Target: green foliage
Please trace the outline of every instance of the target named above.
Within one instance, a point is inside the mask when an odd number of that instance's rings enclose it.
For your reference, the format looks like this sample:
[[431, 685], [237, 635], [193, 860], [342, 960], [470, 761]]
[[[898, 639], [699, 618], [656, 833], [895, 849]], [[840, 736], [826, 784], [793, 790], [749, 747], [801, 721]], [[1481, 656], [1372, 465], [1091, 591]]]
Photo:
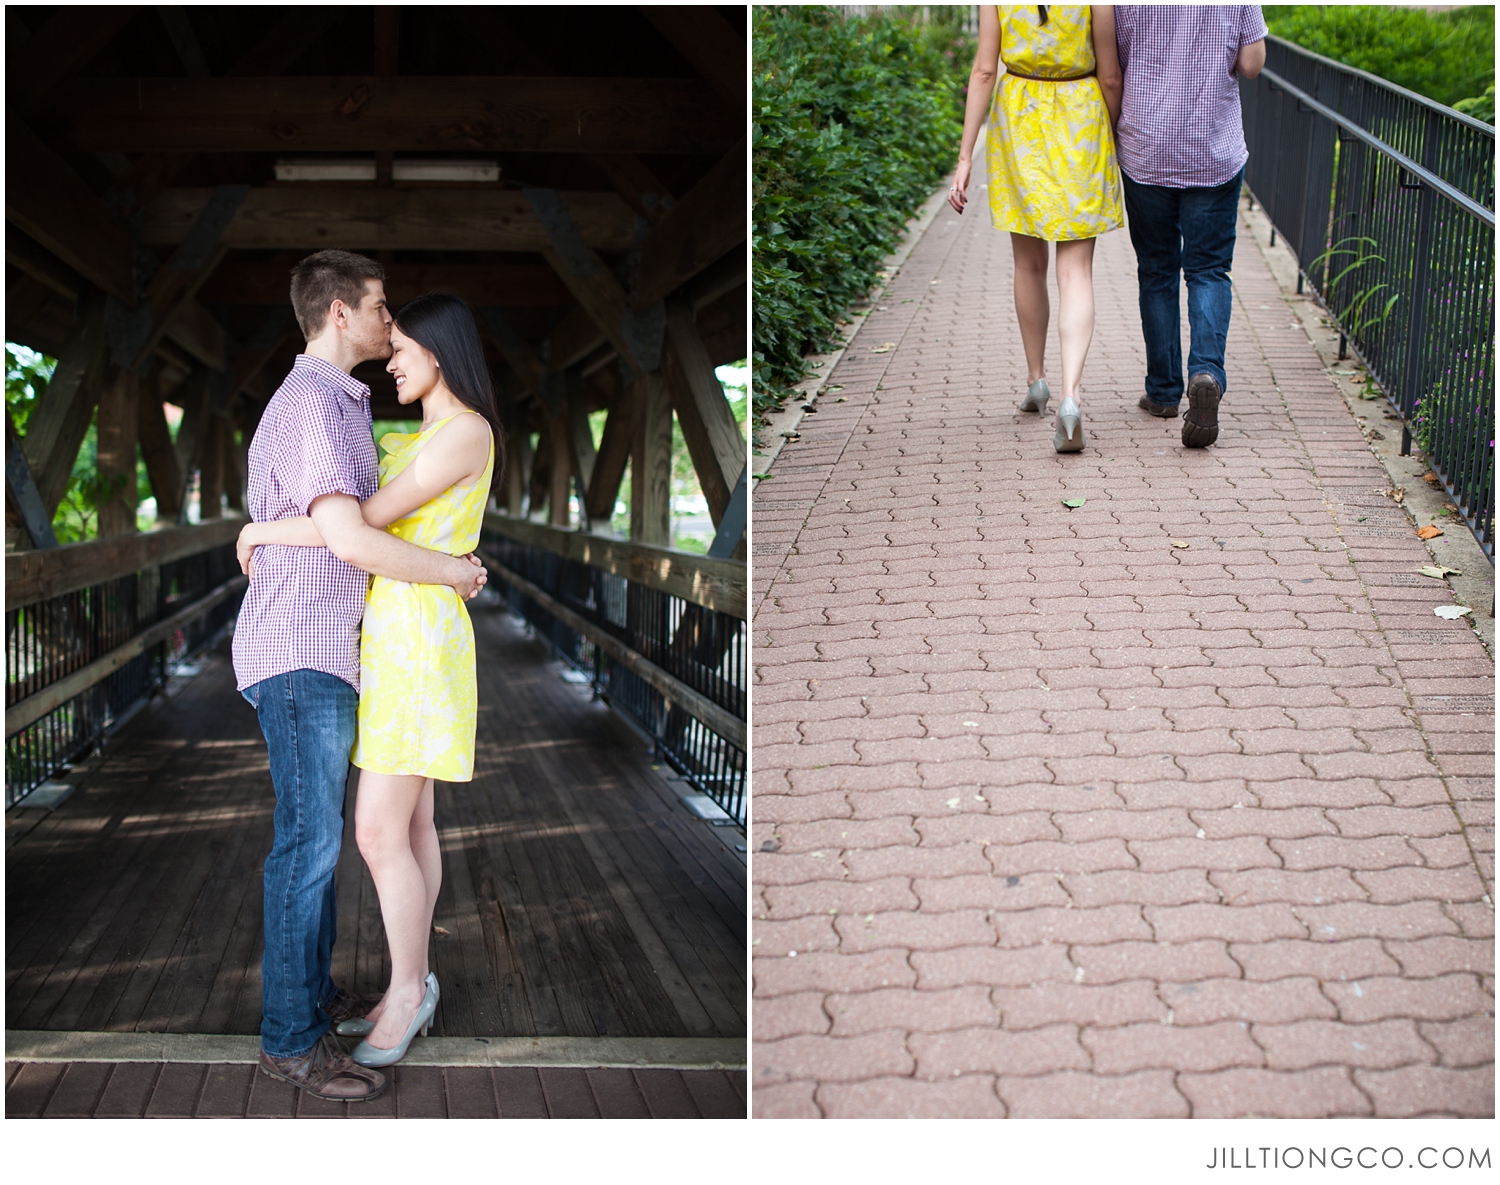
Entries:
[[779, 405], [807, 372], [802, 356], [832, 344], [840, 316], [876, 283], [884, 256], [894, 248], [906, 221], [953, 164], [962, 130], [964, 87], [973, 47], [957, 29], [958, 10], [929, 9], [925, 25], [888, 12], [847, 19], [828, 6], [753, 8], [753, 219], [755, 411], [762, 414]]
[[1455, 110], [1491, 124], [1495, 124], [1495, 82], [1491, 81], [1483, 94], [1458, 101], [1452, 105]]
[[[125, 487], [126, 481], [122, 474], [109, 483], [101, 483], [97, 471], [97, 420], [91, 422], [75, 460], [68, 486], [54, 516], [53, 528], [60, 545], [97, 538], [97, 508], [111, 493]], [[56, 366], [56, 360], [15, 343], [6, 343], [6, 409], [23, 437], [32, 410], [44, 392]], [[151, 497], [151, 488], [144, 462], [137, 452], [137, 496], [143, 500]], [[146, 510], [137, 516], [137, 527], [145, 531], [155, 525], [155, 515]]]
[[1473, 6], [1431, 13], [1422, 8], [1375, 5], [1299, 5], [1262, 8], [1270, 32], [1322, 55], [1366, 71], [1443, 104], [1453, 105], [1472, 96], [1481, 96], [1489, 87], [1491, 122], [1493, 115], [1495, 9], [1491, 6]]
[[[1358, 285], [1364, 278], [1359, 272], [1368, 265], [1385, 263], [1385, 256], [1376, 253], [1380, 250], [1377, 240], [1366, 236], [1351, 236], [1341, 240], [1310, 262], [1309, 271], [1315, 271], [1320, 264], [1328, 262], [1328, 277], [1323, 286], [1327, 292], [1343, 291], [1337, 287], [1346, 277], [1354, 276], [1351, 285]], [[1348, 296], [1342, 309], [1333, 310], [1337, 321], [1349, 335], [1353, 336], [1385, 321], [1400, 298], [1400, 293], [1382, 296], [1389, 283], [1372, 283]]]
[[32, 407], [44, 392], [56, 365], [56, 360], [14, 343], [6, 343], [6, 397], [7, 409], [18, 432], [24, 435]]

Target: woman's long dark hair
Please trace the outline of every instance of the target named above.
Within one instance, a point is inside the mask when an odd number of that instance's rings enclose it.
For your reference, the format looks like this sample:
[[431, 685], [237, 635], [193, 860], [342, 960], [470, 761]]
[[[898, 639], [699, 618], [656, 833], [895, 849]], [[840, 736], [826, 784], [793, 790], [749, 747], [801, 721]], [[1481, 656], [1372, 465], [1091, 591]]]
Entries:
[[417, 297], [401, 308], [393, 320], [400, 331], [432, 353], [438, 362], [446, 385], [461, 402], [483, 416], [491, 426], [496, 442], [496, 462], [492, 477], [492, 489], [500, 485], [505, 466], [504, 433], [500, 420], [493, 385], [472, 311], [464, 300], [448, 293], [434, 292]]

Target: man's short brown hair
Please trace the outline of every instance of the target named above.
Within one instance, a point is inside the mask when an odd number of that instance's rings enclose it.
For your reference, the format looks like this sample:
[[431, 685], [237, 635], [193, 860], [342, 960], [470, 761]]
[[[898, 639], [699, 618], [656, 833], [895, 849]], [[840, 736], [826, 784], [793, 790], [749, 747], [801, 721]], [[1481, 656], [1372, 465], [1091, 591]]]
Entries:
[[358, 308], [363, 298], [366, 280], [385, 280], [384, 268], [377, 262], [361, 255], [341, 250], [323, 250], [305, 258], [292, 268], [290, 294], [296, 318], [306, 340], [310, 341], [324, 330], [330, 305], [336, 298], [353, 308]]

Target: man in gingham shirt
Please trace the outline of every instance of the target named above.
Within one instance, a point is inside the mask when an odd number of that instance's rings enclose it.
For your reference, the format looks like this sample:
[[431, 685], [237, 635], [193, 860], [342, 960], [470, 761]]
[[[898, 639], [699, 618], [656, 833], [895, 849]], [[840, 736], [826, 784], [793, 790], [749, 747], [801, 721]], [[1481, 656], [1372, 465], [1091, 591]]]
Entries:
[[324, 250], [300, 262], [292, 272], [291, 301], [308, 344], [260, 419], [249, 450], [248, 508], [255, 522], [311, 515], [328, 547], [259, 546], [235, 632], [233, 650], [238, 687], [256, 710], [267, 743], [276, 801], [273, 848], [264, 865], [262, 1070], [320, 1097], [352, 1102], [373, 1098], [385, 1089], [384, 1075], [353, 1063], [328, 1033], [331, 1023], [363, 1014], [370, 1004], [333, 985], [330, 973], [336, 914], [334, 875], [342, 840], [344, 792], [355, 733], [359, 680], [359, 632], [370, 572], [410, 583], [449, 584], [466, 599], [485, 581], [477, 562], [420, 548], [364, 523], [359, 503], [376, 493], [378, 476], [368, 387], [349, 373], [359, 362], [390, 357], [391, 314], [386, 310], [381, 265], [349, 252]]
[[1181, 433], [1185, 447], [1206, 447], [1218, 438], [1218, 406], [1226, 388], [1225, 347], [1232, 303], [1231, 272], [1241, 180], [1247, 159], [1237, 78], [1254, 78], [1264, 65], [1266, 28], [1259, 6], [1137, 6], [1115, 6], [1116, 38], [1125, 87], [1116, 135], [1130, 237], [1137, 253], [1141, 316], [1147, 356], [1146, 388], [1138, 406], [1156, 416], [1176, 416], [1184, 390], [1179, 310], [1182, 275], [1186, 275], [1190, 326], [1187, 393], [1189, 405]]

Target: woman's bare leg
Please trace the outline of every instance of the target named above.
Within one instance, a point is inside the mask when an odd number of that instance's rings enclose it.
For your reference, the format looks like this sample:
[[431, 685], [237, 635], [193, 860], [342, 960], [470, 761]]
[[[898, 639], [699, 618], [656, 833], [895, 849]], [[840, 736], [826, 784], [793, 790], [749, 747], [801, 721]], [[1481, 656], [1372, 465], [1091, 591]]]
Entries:
[[1092, 265], [1095, 243], [1094, 239], [1058, 242], [1056, 253], [1057, 278], [1060, 298], [1059, 327], [1062, 365], [1063, 398], [1072, 397], [1078, 402], [1081, 374], [1095, 328], [1095, 310], [1092, 280]]
[[1045, 377], [1045, 352], [1050, 310], [1046, 281], [1048, 261], [1048, 244], [1043, 240], [1011, 232], [1014, 261], [1014, 298], [1027, 366], [1029, 383]]
[[426, 878], [411, 843], [412, 828], [427, 781], [419, 776], [390, 775], [361, 770], [355, 816], [357, 845], [371, 872], [378, 893], [392, 967], [391, 981], [379, 1008], [375, 1028], [366, 1039], [377, 1048], [391, 1048], [401, 1041], [423, 999], [431, 918]]
[[423, 956], [423, 978], [431, 968], [428, 956], [433, 917], [442, 879], [440, 845], [434, 822], [434, 792], [433, 779], [425, 779], [409, 829], [410, 848], [421, 870], [426, 890], [426, 923], [424, 932], [428, 937]]

